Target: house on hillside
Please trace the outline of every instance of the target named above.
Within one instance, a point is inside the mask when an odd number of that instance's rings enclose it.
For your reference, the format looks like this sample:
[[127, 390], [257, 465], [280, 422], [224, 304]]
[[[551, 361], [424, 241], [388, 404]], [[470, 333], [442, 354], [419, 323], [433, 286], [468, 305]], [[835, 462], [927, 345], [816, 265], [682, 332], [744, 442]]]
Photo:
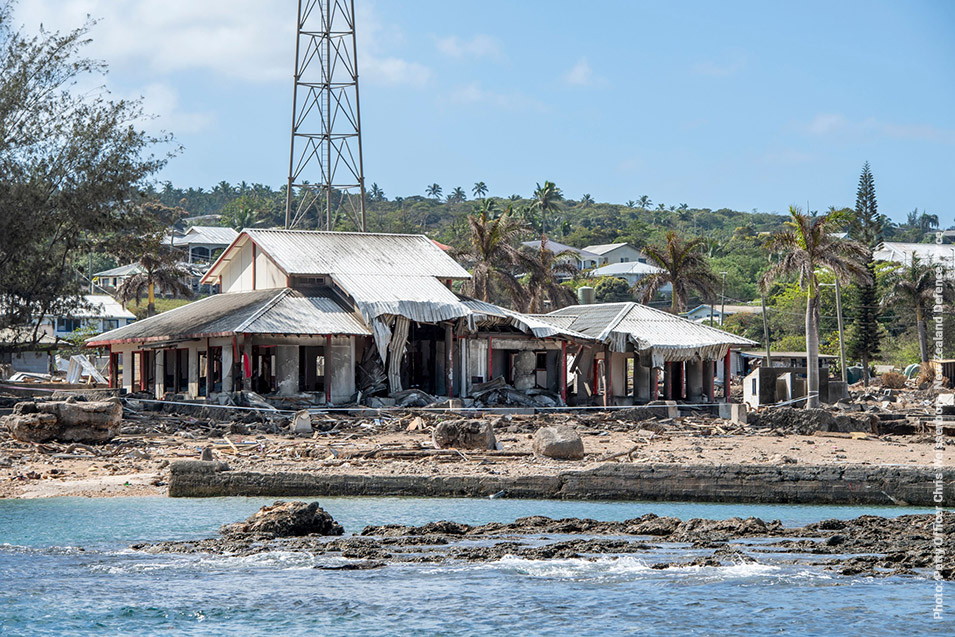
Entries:
[[[601, 258], [600, 255], [593, 253], [548, 239], [544, 243], [545, 250], [548, 250], [564, 259], [571, 260], [579, 270], [588, 270], [598, 266]], [[522, 245], [532, 250], [539, 250], [541, 245], [540, 239], [531, 241], [523, 241]]]
[[614, 243], [610, 244], [601, 244], [586, 246], [583, 250], [589, 253], [598, 255], [597, 266], [601, 266], [622, 263], [631, 263], [636, 262], [643, 263], [647, 262], [645, 255], [634, 247], [627, 243]]
[[905, 265], [911, 265], [914, 255], [921, 263], [940, 263], [949, 268], [955, 268], [955, 245], [951, 244], [893, 242], [884, 242], [873, 254], [874, 259], [898, 263]]
[[240, 233], [205, 273], [202, 283], [218, 285], [223, 292], [88, 340], [87, 346], [110, 348], [110, 384], [128, 391], [147, 391], [161, 398], [168, 392], [182, 393], [192, 398], [243, 389], [286, 396], [309, 392], [316, 402], [343, 404], [364, 396], [397, 393], [414, 388], [433, 395], [463, 397], [471, 395], [477, 385], [498, 378], [520, 390], [538, 389], [559, 396], [566, 392], [566, 349], [592, 340], [587, 336], [525, 315], [456, 294], [451, 287], [471, 275], [427, 237], [419, 235], [245, 229]]
[[[601, 403], [605, 405], [637, 404], [659, 399], [684, 400], [691, 403], [714, 402], [717, 389], [714, 385], [717, 366], [729, 364], [731, 349], [754, 347], [756, 342], [634, 302], [570, 306], [538, 317], [541, 321], [592, 337], [597, 342], [578, 345], [567, 365], [570, 387], [567, 400], [572, 404]], [[726, 397], [726, 387], [719, 393]]]
[[[620, 278], [625, 280], [632, 286], [636, 285], [641, 279], [650, 274], [662, 272], [660, 268], [638, 261], [629, 262], [615, 263], [596, 268], [590, 272], [590, 278], [611, 277]], [[666, 284], [660, 291], [665, 294], [669, 294], [672, 290], [671, 284]]]
[[702, 322], [709, 321], [711, 317], [711, 311], [714, 323], [718, 325], [723, 325], [724, 319], [734, 314], [742, 313], [751, 314], [761, 314], [762, 310], [760, 306], [721, 304], [701, 304], [685, 313], [684, 316], [688, 319], [697, 322]]
[[167, 237], [170, 244], [183, 252], [183, 261], [190, 264], [199, 263], [210, 263], [218, 254], [232, 243], [238, 235], [237, 231], [230, 227], [216, 226], [201, 226], [195, 225], [182, 232], [174, 232]]

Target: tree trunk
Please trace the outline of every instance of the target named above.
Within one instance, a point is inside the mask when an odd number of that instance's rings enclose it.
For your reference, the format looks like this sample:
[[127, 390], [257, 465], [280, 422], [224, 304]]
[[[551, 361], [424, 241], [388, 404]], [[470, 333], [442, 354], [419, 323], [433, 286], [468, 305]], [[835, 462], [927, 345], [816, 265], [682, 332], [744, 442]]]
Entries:
[[861, 355], [863, 371], [863, 381], [864, 387], [868, 388], [870, 383], [869, 372], [869, 356], [867, 351], [863, 351]]
[[918, 336], [920, 351], [920, 361], [924, 367], [928, 360], [927, 324], [926, 324], [920, 307], [916, 307], [916, 313]]
[[148, 298], [147, 313], [147, 317], [151, 317], [155, 315], [155, 304], [154, 289], [154, 285], [151, 280], [148, 284]]
[[819, 322], [818, 293], [815, 289], [807, 295], [807, 305], [805, 322], [806, 332], [807, 356], [807, 400], [806, 407], [811, 408], [818, 408], [820, 404], [818, 393], [819, 389], [819, 367], [818, 363], [819, 345]]

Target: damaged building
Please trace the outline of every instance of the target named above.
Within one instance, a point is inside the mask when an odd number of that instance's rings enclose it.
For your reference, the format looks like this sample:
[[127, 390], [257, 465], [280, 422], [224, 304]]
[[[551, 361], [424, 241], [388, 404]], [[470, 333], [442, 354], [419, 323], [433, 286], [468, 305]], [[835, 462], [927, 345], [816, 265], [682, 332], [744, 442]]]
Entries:
[[240, 233], [205, 273], [203, 284], [220, 286], [221, 293], [90, 339], [86, 345], [110, 349], [110, 384], [130, 392], [146, 391], [160, 398], [172, 393], [195, 399], [244, 389], [281, 396], [311, 394], [314, 403], [343, 404], [371, 396], [389, 396], [414, 388], [432, 396], [464, 397], [494, 389], [487, 384], [493, 379], [526, 394], [548, 396], [545, 403], [562, 403], [566, 395], [568, 348], [578, 349], [593, 338], [579, 332], [455, 293], [451, 288], [471, 275], [425, 236], [385, 234], [247, 229]]
[[570, 306], [536, 318], [555, 326], [591, 337], [594, 342], [581, 344], [566, 363], [571, 377], [568, 401], [572, 404], [624, 405], [645, 403], [655, 399], [684, 400], [690, 402], [714, 402], [717, 394], [728, 396], [728, 384], [722, 388], [715, 387], [718, 366], [729, 366], [731, 348], [750, 348], [758, 343], [636, 302]]

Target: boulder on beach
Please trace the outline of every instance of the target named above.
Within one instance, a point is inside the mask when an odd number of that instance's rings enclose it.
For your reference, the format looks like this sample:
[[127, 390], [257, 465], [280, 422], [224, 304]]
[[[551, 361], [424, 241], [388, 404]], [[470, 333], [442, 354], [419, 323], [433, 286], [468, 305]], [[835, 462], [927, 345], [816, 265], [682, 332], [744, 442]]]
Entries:
[[307, 503], [300, 501], [285, 502], [277, 501], [272, 505], [263, 507], [245, 521], [227, 525], [220, 528], [220, 533], [225, 536], [250, 535], [263, 535], [273, 537], [294, 537], [310, 535], [342, 535], [344, 531], [342, 526], [320, 507], [318, 502]]
[[122, 405], [117, 400], [80, 402], [64, 401], [35, 402], [29, 401], [17, 403], [11, 415], [4, 417], [3, 421], [13, 437], [19, 441], [40, 443], [52, 440], [63, 442], [75, 442], [93, 444], [109, 442], [119, 433], [122, 417]]
[[490, 422], [477, 420], [454, 420], [439, 423], [435, 428], [432, 435], [432, 440], [436, 448], [441, 449], [451, 448], [481, 450], [496, 449], [497, 444], [493, 428]]
[[535, 434], [533, 442], [533, 451], [539, 455], [555, 459], [572, 460], [578, 460], [584, 458], [584, 447], [581, 437], [573, 428], [563, 425], [541, 427]]

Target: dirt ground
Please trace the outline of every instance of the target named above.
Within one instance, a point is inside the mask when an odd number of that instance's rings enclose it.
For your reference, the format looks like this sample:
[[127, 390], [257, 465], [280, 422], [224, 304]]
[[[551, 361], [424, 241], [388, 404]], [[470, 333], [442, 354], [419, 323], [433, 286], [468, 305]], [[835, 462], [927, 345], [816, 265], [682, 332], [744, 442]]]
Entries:
[[488, 453], [469, 451], [434, 451], [428, 427], [410, 431], [375, 431], [371, 428], [310, 434], [230, 434], [207, 437], [188, 432], [168, 434], [122, 435], [109, 445], [92, 447], [15, 442], [6, 432], [0, 432], [0, 498], [30, 498], [64, 496], [96, 497], [165, 495], [169, 462], [181, 459], [199, 459], [202, 449], [211, 446], [214, 459], [225, 461], [234, 469], [267, 472], [310, 472], [334, 474], [422, 475], [541, 475], [576, 469], [590, 469], [603, 462], [707, 464], [838, 464], [931, 466], [934, 454], [931, 436], [873, 436], [858, 434], [779, 435], [769, 432], [717, 435], [682, 433], [655, 434], [636, 425], [630, 431], [611, 431], [591, 428], [580, 429], [587, 457], [579, 461], [558, 461], [533, 455], [531, 433], [497, 430], [500, 451]]

